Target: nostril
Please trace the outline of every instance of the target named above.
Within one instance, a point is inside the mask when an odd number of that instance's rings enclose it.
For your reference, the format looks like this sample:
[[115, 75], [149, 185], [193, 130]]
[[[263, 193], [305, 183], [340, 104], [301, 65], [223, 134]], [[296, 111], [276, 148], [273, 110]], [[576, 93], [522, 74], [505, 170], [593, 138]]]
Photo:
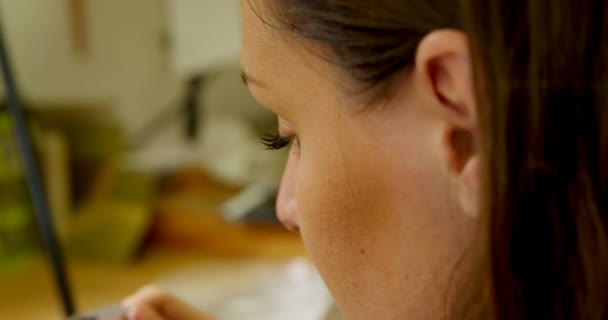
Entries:
[[278, 219], [281, 223], [288, 231], [293, 232], [299, 233], [300, 229], [300, 228], [296, 220], [292, 219], [292, 217], [286, 216], [279, 214], [278, 217], [280, 219]]
[[300, 227], [296, 225], [289, 224], [285, 224], [285, 228], [286, 227], [288, 231], [296, 233], [300, 233]]

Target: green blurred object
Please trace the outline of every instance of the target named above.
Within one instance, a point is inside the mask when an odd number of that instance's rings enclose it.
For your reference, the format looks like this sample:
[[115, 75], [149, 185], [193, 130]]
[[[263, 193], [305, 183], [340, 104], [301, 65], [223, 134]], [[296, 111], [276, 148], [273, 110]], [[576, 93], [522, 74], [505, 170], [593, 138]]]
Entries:
[[122, 163], [122, 156], [125, 149], [125, 144], [122, 132], [110, 109], [102, 105], [83, 104], [64, 104], [48, 105], [44, 107], [30, 108], [29, 114], [33, 124], [34, 137], [39, 150], [47, 191], [56, 227], [69, 256], [76, 258], [103, 262], [122, 263], [131, 261], [141, 247], [150, 225], [157, 178], [141, 174], [125, 172]]
[[104, 194], [100, 198], [92, 199], [81, 207], [72, 224], [68, 239], [67, 248], [71, 255], [86, 259], [119, 263], [130, 261], [136, 254], [148, 232], [151, 220], [152, 204], [156, 189], [156, 179], [144, 175], [122, 173], [116, 177], [109, 194]]
[[13, 135], [11, 121], [7, 113], [4, 112], [0, 112], [0, 180], [7, 181], [18, 179], [23, 176], [23, 172], [21, 166]]
[[36, 249], [34, 238], [34, 221], [24, 176], [14, 139], [11, 122], [8, 114], [0, 111], [0, 273], [18, 264], [25, 259], [29, 258]]

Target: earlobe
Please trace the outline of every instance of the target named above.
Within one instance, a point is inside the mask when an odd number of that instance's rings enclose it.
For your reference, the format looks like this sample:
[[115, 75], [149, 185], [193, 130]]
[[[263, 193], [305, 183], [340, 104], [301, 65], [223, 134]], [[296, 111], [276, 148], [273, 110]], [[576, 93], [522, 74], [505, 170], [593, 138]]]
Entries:
[[443, 131], [444, 139], [442, 143], [442, 159], [453, 191], [460, 207], [464, 213], [471, 217], [476, 217], [478, 213], [479, 171], [479, 154], [474, 131], [470, 131], [462, 128], [449, 127]]
[[479, 162], [479, 156], [475, 155], [469, 159], [463, 168], [461, 176], [459, 180], [460, 185], [459, 188], [459, 199], [460, 205], [464, 213], [473, 218], [477, 218], [479, 214]]

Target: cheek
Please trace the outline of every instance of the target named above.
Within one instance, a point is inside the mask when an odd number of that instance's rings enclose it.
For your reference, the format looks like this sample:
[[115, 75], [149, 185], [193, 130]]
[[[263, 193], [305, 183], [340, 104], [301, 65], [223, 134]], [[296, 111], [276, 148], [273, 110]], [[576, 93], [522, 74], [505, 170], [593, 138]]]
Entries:
[[[364, 300], [381, 305], [387, 301], [383, 294], [368, 294], [377, 290], [378, 283], [385, 283], [388, 277], [401, 278], [405, 266], [400, 263], [400, 240], [412, 222], [406, 215], [402, 215], [403, 208], [396, 208], [403, 203], [394, 198], [407, 201], [409, 189], [402, 185], [395, 189], [395, 182], [403, 172], [393, 172], [392, 165], [384, 160], [393, 158], [380, 155], [382, 150], [367, 149], [361, 151], [338, 132], [324, 136], [323, 142], [309, 147], [303, 145], [298, 171], [297, 194], [300, 211], [300, 223], [302, 236], [310, 254], [338, 302], [346, 310]], [[395, 290], [387, 290], [386, 296]], [[401, 168], [408, 166], [401, 162]], [[408, 178], [416, 180], [415, 175]], [[412, 250], [405, 250], [412, 254]]]
[[448, 197], [442, 191], [431, 154], [424, 151], [426, 142], [419, 133], [413, 134], [404, 133], [403, 138], [409, 140], [394, 143], [410, 145], [415, 152], [396, 153], [393, 143], [380, 143], [361, 124], [336, 126], [337, 121], [326, 125], [318, 122], [314, 132], [302, 144], [296, 186], [302, 236], [312, 258], [344, 312], [371, 312], [367, 318], [379, 318], [371, 306], [376, 305], [380, 308], [390, 303], [403, 304], [402, 298], [403, 292], [409, 292], [412, 296], [423, 297], [427, 289], [424, 284], [436, 275], [435, 266], [444, 262], [445, 252], [450, 249], [449, 240], [450, 219], [443, 214], [448, 211]]
[[[302, 237], [313, 260], [332, 288], [332, 282], [343, 283], [348, 280], [346, 274], [351, 269], [347, 266], [356, 260], [359, 237], [364, 231], [362, 226], [367, 225], [364, 221], [366, 217], [355, 212], [359, 204], [355, 200], [354, 190], [350, 188], [352, 182], [340, 153], [335, 149], [341, 146], [334, 146], [328, 149], [318, 148], [302, 149], [302, 157], [300, 163], [297, 185], [297, 197], [300, 210], [300, 222]], [[335, 271], [342, 269], [342, 276], [338, 275]]]
[[[401, 240], [416, 236], [421, 232], [412, 230], [431, 224], [433, 216], [424, 213], [435, 209], [432, 201], [428, 201], [431, 194], [437, 196], [437, 188], [428, 182], [433, 180], [432, 161], [424, 158], [423, 152], [398, 154], [389, 143], [379, 143], [364, 125], [336, 119], [330, 123], [317, 125], [308, 142], [303, 144], [298, 169], [298, 176], [296, 189], [303, 237], [313, 258], [321, 265], [327, 265], [334, 261], [344, 271], [344, 264], [360, 265], [361, 260], [369, 262], [370, 257], [381, 259], [385, 267], [391, 266], [386, 261], [399, 255], [397, 247], [402, 245]], [[420, 135], [413, 135], [407, 142], [394, 142], [411, 145], [415, 150]], [[384, 254], [394, 249], [392, 253]]]

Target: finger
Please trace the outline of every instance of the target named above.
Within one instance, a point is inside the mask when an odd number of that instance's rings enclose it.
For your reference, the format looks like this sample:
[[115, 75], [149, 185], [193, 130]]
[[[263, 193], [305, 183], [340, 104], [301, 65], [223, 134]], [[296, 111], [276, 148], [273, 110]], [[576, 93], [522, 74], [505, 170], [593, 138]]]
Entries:
[[161, 300], [166, 299], [165, 296], [168, 295], [165, 291], [155, 286], [145, 286], [132, 295], [126, 298], [122, 301], [122, 305], [126, 307], [133, 307], [140, 304], [144, 303], [148, 303]]
[[167, 319], [176, 320], [208, 320], [209, 318], [203, 315], [195, 308], [183, 302], [159, 288], [152, 286], [146, 286], [131, 296], [123, 300], [123, 305], [128, 309], [133, 309], [140, 305], [148, 305], [161, 316]]

